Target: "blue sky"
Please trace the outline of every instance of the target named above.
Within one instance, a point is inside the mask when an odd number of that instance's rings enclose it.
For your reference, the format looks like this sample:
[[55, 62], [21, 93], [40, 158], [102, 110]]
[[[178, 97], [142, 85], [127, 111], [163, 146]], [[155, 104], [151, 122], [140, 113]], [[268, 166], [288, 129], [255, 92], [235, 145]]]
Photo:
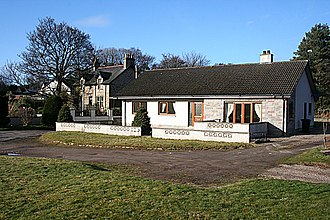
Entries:
[[98, 48], [115, 47], [129, 48], [134, 47], [140, 48], [143, 52], [155, 56], [159, 62], [162, 53], [171, 53], [179, 55], [185, 52], [193, 51], [203, 53], [212, 63], [245, 63], [258, 62], [260, 53], [264, 50], [270, 49], [274, 54], [274, 61], [287, 60], [291, 59], [305, 33], [318, 23], [330, 23], [330, 0], [279, 0], [275, 1], [257, 0], [143, 0], [136, 1], [130, 0], [121, 1], [104, 0], [0, 0], [0, 67], [8, 61], [20, 61], [17, 55], [24, 51], [28, 43], [26, 37], [27, 33], [34, 30], [40, 19], [49, 16], [55, 18], [57, 22], [65, 22], [80, 29], [90, 35], [92, 43]]

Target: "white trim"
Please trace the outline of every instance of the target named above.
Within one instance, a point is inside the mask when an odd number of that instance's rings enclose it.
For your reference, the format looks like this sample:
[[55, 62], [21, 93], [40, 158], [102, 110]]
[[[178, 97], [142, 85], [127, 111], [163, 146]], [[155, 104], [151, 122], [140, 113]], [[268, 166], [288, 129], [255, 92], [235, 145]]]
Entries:
[[165, 99], [261, 99], [270, 98], [277, 99], [290, 98], [290, 95], [263, 95], [257, 96], [259, 95], [254, 96], [236, 95], [235, 96], [229, 95], [223, 95], [219, 96], [207, 95], [202, 96], [196, 95], [192, 95], [190, 96], [125, 96], [115, 97], [111, 97], [111, 99], [128, 100], [138, 100], [142, 99], [146, 100]]

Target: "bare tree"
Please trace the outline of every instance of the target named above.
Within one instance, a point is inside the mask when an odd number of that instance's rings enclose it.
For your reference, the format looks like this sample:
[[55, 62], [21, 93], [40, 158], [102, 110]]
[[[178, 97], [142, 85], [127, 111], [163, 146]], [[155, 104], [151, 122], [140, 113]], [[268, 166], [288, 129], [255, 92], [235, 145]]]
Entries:
[[159, 69], [176, 68], [185, 67], [186, 65], [185, 61], [180, 57], [180, 56], [168, 53], [166, 54], [162, 54], [163, 57], [159, 64], [156, 66], [154, 66], [154, 68]]
[[185, 53], [182, 55], [182, 59], [183, 59], [186, 65], [186, 66], [190, 67], [201, 66], [205, 66], [209, 65], [210, 62], [211, 61], [207, 59], [206, 56], [202, 55], [202, 54], [191, 51], [192, 52]]
[[159, 64], [155, 64], [152, 69], [160, 69], [173, 68], [190, 67], [201, 66], [205, 66], [209, 65], [210, 61], [211, 60], [206, 59], [206, 56], [203, 55], [192, 51], [193, 52], [183, 53], [181, 57], [179, 55], [175, 55], [170, 53], [164, 54], [162, 54], [162, 59]]
[[17, 85], [26, 90], [29, 88], [28, 84], [31, 83], [32, 79], [29, 78], [29, 76], [20, 71], [20, 64], [15, 62], [11, 62], [9, 61], [1, 68], [0, 77], [3, 82], [8, 85]]
[[31, 75], [31, 78], [38, 78], [41, 80], [57, 80], [58, 83], [56, 91], [58, 95], [61, 91], [63, 80], [83, 71], [91, 68], [95, 55], [95, 51], [90, 41], [90, 37], [78, 29], [70, 26], [63, 22], [57, 24], [53, 18], [48, 17], [39, 21], [39, 24], [34, 31], [28, 33], [27, 37], [29, 41], [29, 44], [25, 51], [20, 56], [23, 61], [20, 68], [23, 73]]
[[98, 58], [102, 65], [118, 65], [123, 63], [124, 61], [125, 54], [131, 54], [135, 58], [136, 64], [139, 70], [142, 71], [151, 68], [154, 62], [155, 58], [156, 57], [150, 56], [152, 55], [145, 54], [139, 49], [133, 47], [128, 49], [122, 48], [115, 48], [111, 47], [113, 48], [106, 48], [98, 50], [97, 55]]

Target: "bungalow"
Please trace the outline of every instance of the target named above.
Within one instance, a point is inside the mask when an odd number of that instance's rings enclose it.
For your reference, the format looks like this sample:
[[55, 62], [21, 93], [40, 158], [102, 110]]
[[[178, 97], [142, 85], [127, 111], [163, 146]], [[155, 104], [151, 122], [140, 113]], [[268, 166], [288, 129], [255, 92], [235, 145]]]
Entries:
[[94, 70], [87, 74], [82, 77], [79, 84], [81, 93], [81, 111], [87, 110], [91, 107], [96, 107], [97, 112], [106, 114], [108, 110], [116, 108], [121, 109], [121, 103], [115, 100], [111, 100], [110, 97], [114, 95], [125, 86], [137, 77], [137, 73], [135, 65], [133, 56], [129, 55], [125, 55], [124, 61], [124, 65], [108, 66], [94, 68]]
[[[311, 127], [314, 123], [314, 108], [315, 90], [308, 61], [295, 61], [273, 62], [273, 55], [269, 50], [263, 52], [260, 56], [260, 63], [185, 68], [165, 69], [146, 71], [129, 85], [117, 93], [116, 99], [122, 100], [122, 125], [131, 125], [137, 110], [142, 107], [147, 109], [154, 134], [154, 128], [163, 128], [165, 133], [179, 134], [180, 138], [189, 129], [216, 128], [224, 133], [204, 133], [204, 136], [232, 136], [228, 129], [236, 127], [236, 133], [245, 128], [239, 126], [258, 124], [267, 124], [266, 132], [268, 136], [292, 135], [302, 129], [302, 121], [310, 122]], [[201, 123], [209, 123], [201, 127]], [[227, 130], [221, 130], [220, 128], [227, 128]], [[251, 133], [251, 129], [246, 131]]]

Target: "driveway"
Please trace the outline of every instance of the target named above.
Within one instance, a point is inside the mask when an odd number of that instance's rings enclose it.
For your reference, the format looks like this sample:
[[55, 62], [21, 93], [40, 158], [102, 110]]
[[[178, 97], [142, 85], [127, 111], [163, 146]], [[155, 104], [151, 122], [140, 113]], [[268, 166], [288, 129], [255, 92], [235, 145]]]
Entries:
[[0, 131], [0, 154], [5, 155], [17, 155], [31, 157], [38, 157], [57, 158], [80, 161], [113, 164], [127, 165], [140, 168], [137, 171], [139, 175], [156, 179], [173, 181], [180, 183], [190, 183], [198, 185], [209, 185], [229, 183], [244, 178], [256, 177], [264, 173], [271, 168], [276, 167], [279, 159], [297, 154], [307, 149], [322, 145], [322, 135], [318, 134], [308, 135], [299, 135], [291, 137], [273, 139], [268, 143], [260, 144], [255, 148], [239, 150], [225, 151], [208, 150], [194, 151], [176, 151], [172, 152], [160, 151], [151, 151], [128, 149], [108, 149], [78, 148], [60, 147], [49, 145], [46, 146], [39, 143], [36, 137], [44, 133], [46, 131]]

